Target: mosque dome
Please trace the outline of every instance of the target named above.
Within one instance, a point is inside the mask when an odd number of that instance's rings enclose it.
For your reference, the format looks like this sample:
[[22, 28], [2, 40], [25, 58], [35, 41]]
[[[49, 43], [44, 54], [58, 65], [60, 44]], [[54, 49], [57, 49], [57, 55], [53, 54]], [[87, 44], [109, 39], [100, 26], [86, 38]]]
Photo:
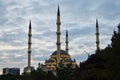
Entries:
[[72, 62], [74, 61], [70, 58], [65, 60], [63, 61], [65, 62]]
[[[62, 55], [69, 55], [65, 50], [61, 50], [60, 53]], [[53, 52], [52, 55], [56, 55], [57, 54], [57, 50]]]
[[50, 63], [55, 62], [54, 60], [50, 59], [48, 60], [45, 61], [48, 62], [52, 62]]

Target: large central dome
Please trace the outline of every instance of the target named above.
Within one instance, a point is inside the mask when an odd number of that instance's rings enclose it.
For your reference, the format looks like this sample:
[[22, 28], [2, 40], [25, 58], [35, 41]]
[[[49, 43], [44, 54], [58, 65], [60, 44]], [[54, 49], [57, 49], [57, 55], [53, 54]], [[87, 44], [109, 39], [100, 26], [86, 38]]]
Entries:
[[[61, 50], [60, 53], [60, 55], [69, 55], [65, 50]], [[57, 50], [53, 52], [52, 55], [56, 55], [57, 54]]]

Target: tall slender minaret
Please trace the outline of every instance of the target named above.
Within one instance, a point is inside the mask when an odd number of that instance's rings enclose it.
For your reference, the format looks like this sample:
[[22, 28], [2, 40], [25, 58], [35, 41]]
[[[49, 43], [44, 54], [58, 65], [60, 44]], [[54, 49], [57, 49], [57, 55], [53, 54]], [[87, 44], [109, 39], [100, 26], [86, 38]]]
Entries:
[[56, 21], [57, 29], [57, 33], [56, 31], [57, 37], [57, 43], [56, 41], [57, 49], [57, 67], [59, 67], [60, 61], [60, 54], [61, 48], [60, 35], [61, 35], [60, 28], [61, 23], [60, 18], [60, 14], [59, 5], [58, 5], [57, 18], [57, 23]]
[[69, 44], [68, 35], [68, 30], [66, 30], [66, 42], [65, 40], [66, 46], [66, 52], [69, 53], [68, 51], [69, 49], [68, 42]]
[[99, 29], [98, 20], [96, 18], [96, 52], [100, 51], [99, 42], [100, 44], [99, 39]]
[[31, 23], [31, 19], [29, 25], [28, 38], [28, 68], [32, 67], [31, 66], [31, 47], [32, 41], [31, 43], [32, 32]]

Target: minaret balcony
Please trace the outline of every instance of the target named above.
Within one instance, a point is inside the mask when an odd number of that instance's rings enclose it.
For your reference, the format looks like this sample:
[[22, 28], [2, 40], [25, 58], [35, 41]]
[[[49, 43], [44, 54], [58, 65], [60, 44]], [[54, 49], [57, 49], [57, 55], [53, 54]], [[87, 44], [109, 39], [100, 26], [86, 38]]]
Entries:
[[56, 32], [57, 35], [61, 35], [61, 32]]
[[96, 35], [99, 35], [99, 33], [96, 33]]
[[61, 22], [58, 22], [55, 24], [60, 25], [61, 25]]
[[28, 44], [32, 44], [32, 42], [28, 42]]
[[31, 51], [31, 50], [27, 52], [29, 53], [33, 52]]
[[55, 44], [60, 45], [62, 43], [57, 43]]
[[32, 36], [32, 34], [28, 34], [28, 36]]
[[96, 43], [99, 43], [99, 41], [96, 41]]

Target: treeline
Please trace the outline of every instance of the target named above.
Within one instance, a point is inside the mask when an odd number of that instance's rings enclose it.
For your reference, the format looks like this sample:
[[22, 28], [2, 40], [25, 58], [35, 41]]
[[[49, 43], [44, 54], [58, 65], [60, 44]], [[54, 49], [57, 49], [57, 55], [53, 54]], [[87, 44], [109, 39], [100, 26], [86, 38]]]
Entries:
[[73, 80], [119, 80], [120, 78], [120, 23], [118, 26], [118, 30], [113, 32], [113, 34], [111, 40], [111, 44], [110, 44], [104, 49], [96, 52], [96, 54], [91, 55], [87, 60], [87, 61], [80, 63], [80, 66], [74, 74], [73, 78], [74, 76]]
[[57, 70], [57, 76], [53, 75], [53, 73], [51, 72], [47, 72], [49, 73], [44, 72], [40, 69], [38, 69], [32, 72], [29, 76], [24, 74], [25, 75], [15, 75], [17, 76], [9, 75], [2, 75], [0, 76], [0, 80], [119, 80], [120, 78], [120, 25], [119, 23], [117, 31], [114, 31], [111, 39], [111, 44], [109, 44], [106, 48], [99, 51], [96, 51], [96, 54], [94, 54], [88, 57], [89, 58], [85, 61], [80, 63], [77, 67], [73, 69], [70, 65], [67, 67], [62, 67], [58, 69]]

